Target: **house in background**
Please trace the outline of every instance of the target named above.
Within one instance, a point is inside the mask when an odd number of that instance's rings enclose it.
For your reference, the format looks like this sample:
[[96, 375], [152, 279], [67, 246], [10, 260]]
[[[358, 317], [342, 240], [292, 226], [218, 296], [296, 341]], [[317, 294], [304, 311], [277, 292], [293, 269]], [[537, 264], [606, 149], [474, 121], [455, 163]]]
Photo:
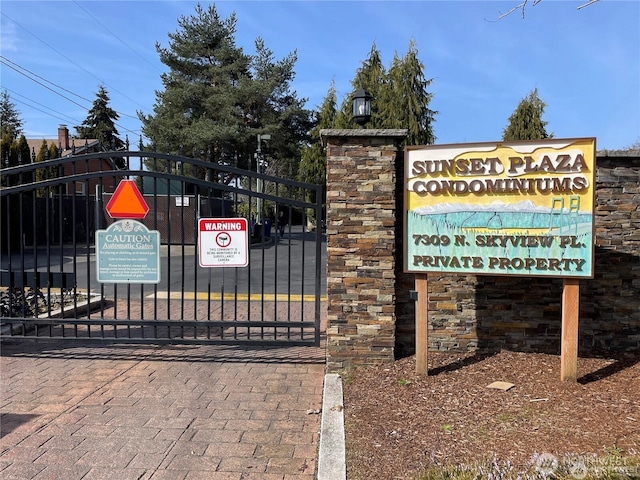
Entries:
[[[58, 138], [52, 138], [26, 139], [33, 157], [40, 151], [43, 141], [47, 141], [47, 147], [53, 144], [57, 146], [61, 157], [106, 151], [97, 139], [86, 139], [70, 138], [68, 127], [62, 123], [58, 128]], [[125, 162], [123, 158], [106, 157], [87, 161], [81, 161], [64, 165], [63, 172], [64, 176], [94, 172], [107, 171], [117, 171], [125, 167]], [[100, 179], [91, 179], [85, 182], [71, 182], [66, 185], [66, 194], [87, 195], [94, 195], [96, 186], [101, 184]], [[118, 175], [103, 181], [102, 185], [105, 191], [112, 191], [123, 176]]]

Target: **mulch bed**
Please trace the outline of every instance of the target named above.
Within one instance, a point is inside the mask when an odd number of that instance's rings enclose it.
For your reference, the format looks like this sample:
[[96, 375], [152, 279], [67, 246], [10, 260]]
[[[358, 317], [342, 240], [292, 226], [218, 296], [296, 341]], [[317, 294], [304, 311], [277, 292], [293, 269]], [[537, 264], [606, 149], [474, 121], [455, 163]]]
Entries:
[[[577, 455], [599, 458], [626, 457], [640, 458], [640, 353], [607, 358], [578, 358], [578, 382], [560, 382], [560, 356], [542, 354], [505, 352], [494, 354], [458, 354], [429, 352], [429, 376], [416, 376], [414, 356], [390, 364], [353, 369], [343, 373], [344, 402], [348, 479], [386, 480], [414, 478], [427, 468], [439, 465], [473, 464], [496, 459], [519, 466], [531, 465], [534, 455], [552, 454], [561, 459]], [[487, 388], [494, 381], [508, 382], [515, 385], [507, 391]]]

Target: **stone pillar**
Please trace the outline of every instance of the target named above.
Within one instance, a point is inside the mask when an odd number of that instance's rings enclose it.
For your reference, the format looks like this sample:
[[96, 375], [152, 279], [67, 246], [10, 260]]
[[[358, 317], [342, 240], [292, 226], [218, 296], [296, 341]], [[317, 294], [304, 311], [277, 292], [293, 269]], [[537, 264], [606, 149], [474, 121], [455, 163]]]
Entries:
[[327, 151], [327, 292], [328, 302], [327, 325], [327, 367], [330, 372], [356, 365], [390, 362], [394, 361], [395, 335], [395, 318], [396, 235], [403, 235], [398, 228], [397, 196], [403, 193], [397, 191], [397, 160], [402, 154], [398, 147], [406, 136], [406, 130], [379, 130], [373, 129], [343, 130], [327, 129], [320, 132]]

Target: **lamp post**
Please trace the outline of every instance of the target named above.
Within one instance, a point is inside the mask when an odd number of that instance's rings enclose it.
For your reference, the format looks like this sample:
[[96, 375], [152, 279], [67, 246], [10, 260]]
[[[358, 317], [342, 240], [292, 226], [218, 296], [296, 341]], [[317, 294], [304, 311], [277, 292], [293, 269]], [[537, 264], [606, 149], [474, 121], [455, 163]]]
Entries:
[[372, 97], [365, 89], [360, 89], [353, 94], [352, 99], [352, 117], [355, 123], [358, 124], [359, 128], [363, 128], [366, 123], [371, 119], [371, 103]]
[[[256, 159], [256, 163], [257, 173], [261, 175], [261, 164], [263, 159], [261, 147], [262, 140], [271, 140], [271, 134], [257, 134], [257, 150], [255, 155]], [[262, 224], [262, 198], [258, 195], [257, 202], [257, 216], [256, 221], [258, 224]], [[257, 179], [257, 189], [258, 193], [262, 194], [263, 184], [262, 180], [259, 176]]]

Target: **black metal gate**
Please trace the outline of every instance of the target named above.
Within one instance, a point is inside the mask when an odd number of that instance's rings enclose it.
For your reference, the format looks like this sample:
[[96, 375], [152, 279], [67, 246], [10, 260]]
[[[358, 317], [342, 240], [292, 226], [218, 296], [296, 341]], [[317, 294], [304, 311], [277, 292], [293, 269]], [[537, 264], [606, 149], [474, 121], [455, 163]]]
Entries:
[[[43, 340], [73, 339], [131, 343], [213, 343], [267, 345], [320, 345], [320, 300], [323, 292], [324, 242], [321, 224], [322, 187], [186, 157], [153, 152], [101, 152], [42, 161], [3, 169], [0, 193], [0, 239], [1, 261], [0, 280], [0, 338]], [[122, 179], [134, 179], [150, 210], [142, 222], [147, 229], [159, 232], [159, 283], [114, 283], [97, 281], [96, 234], [113, 223], [104, 206]], [[200, 267], [198, 225], [199, 218], [242, 218], [248, 219], [249, 231], [248, 267]], [[127, 162], [123, 170], [101, 171], [106, 157], [117, 157]]]

